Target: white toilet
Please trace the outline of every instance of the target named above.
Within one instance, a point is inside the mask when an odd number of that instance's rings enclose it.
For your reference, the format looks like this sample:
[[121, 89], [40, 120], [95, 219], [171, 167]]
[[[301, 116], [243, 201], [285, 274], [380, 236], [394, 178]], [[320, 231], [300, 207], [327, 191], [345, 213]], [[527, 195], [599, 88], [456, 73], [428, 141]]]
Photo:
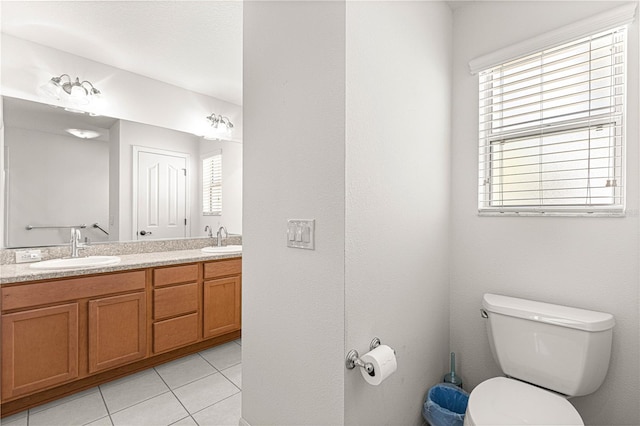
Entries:
[[482, 316], [488, 318], [487, 329], [491, 348], [494, 358], [506, 376], [488, 379], [480, 384], [471, 392], [464, 420], [464, 426], [533, 425], [585, 425], [576, 409], [567, 401], [568, 397], [587, 395], [597, 390], [604, 380], [607, 372], [611, 353], [612, 332], [615, 322], [611, 314], [585, 310], [492, 294], [484, 294]]

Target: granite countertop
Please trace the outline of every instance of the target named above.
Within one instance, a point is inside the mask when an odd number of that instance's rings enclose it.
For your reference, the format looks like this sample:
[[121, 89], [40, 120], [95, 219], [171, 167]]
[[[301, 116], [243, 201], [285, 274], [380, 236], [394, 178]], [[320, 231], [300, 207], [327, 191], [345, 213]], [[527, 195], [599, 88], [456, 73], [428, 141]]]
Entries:
[[199, 249], [191, 249], [189, 250], [181, 250], [119, 255], [121, 262], [114, 265], [77, 269], [38, 270], [30, 269], [30, 263], [0, 265], [0, 284], [5, 284], [39, 280], [80, 276], [92, 274], [113, 272], [186, 263], [243, 257], [241, 253], [221, 254], [204, 253]]

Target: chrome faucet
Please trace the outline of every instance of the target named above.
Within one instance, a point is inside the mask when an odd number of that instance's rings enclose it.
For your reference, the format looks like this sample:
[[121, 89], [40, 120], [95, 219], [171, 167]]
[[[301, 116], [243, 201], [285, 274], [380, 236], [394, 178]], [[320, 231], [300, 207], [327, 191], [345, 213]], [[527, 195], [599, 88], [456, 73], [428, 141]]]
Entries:
[[71, 229], [71, 238], [70, 242], [71, 248], [71, 258], [75, 258], [79, 257], [78, 252], [80, 250], [87, 249], [87, 244], [81, 243], [81, 233], [79, 228], [73, 227]]
[[209, 231], [208, 232], [208, 236], [209, 238], [213, 238], [212, 232], [212, 228], [208, 225], [206, 225], [204, 229], [205, 232]]
[[[222, 226], [218, 229], [217, 234], [217, 245], [218, 247], [227, 245], [227, 241], [226, 240], [228, 237], [228, 233], [225, 227], [223, 226]], [[222, 233], [222, 232], [223, 230], [225, 235], [223, 240]]]

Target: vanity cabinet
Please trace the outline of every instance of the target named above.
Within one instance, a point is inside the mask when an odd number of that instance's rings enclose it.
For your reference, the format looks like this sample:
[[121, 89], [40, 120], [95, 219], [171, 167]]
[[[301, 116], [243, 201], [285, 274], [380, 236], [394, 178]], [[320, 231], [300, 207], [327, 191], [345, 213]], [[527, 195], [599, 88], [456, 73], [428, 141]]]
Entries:
[[[131, 322], [133, 310], [130, 300], [142, 297], [137, 307], [144, 316], [145, 271], [136, 271], [105, 275], [49, 281], [2, 287], [2, 397], [3, 401], [84, 377], [103, 369], [121, 365], [147, 355], [144, 343], [138, 349], [143, 352], [132, 355], [129, 335], [124, 336], [132, 331]], [[139, 326], [135, 336], [146, 340], [146, 329], [144, 317], [137, 317], [133, 323]]]
[[0, 289], [2, 304], [1, 322], [2, 332], [1, 365], [2, 415], [9, 415], [34, 406], [179, 357], [239, 338], [241, 326], [241, 258], [226, 259], [74, 277], [5, 284]]
[[203, 338], [210, 338], [241, 329], [241, 259], [234, 259], [230, 261], [205, 263], [204, 271], [203, 314]]
[[11, 398], [72, 380], [77, 378], [79, 373], [78, 357], [79, 339], [79, 303], [69, 303], [56, 306], [26, 310], [2, 316], [2, 398]]
[[199, 299], [200, 287], [199, 283], [200, 269], [198, 264], [191, 265], [157, 268], [153, 272], [153, 337], [153, 353], [160, 353], [196, 342], [200, 339], [199, 314]]
[[131, 362], [145, 357], [147, 341], [146, 308], [146, 297], [144, 291], [135, 293], [96, 299], [88, 301], [88, 349], [89, 373], [93, 373]]

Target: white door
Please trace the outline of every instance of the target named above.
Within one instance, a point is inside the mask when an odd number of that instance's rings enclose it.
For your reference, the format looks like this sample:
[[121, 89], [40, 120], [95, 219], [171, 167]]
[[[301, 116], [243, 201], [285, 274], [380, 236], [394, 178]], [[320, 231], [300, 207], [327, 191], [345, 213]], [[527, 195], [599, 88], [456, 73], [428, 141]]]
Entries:
[[183, 155], [155, 150], [152, 152], [137, 150], [137, 220], [134, 224], [134, 230], [137, 240], [187, 237], [187, 208], [186, 191], [187, 157]]

